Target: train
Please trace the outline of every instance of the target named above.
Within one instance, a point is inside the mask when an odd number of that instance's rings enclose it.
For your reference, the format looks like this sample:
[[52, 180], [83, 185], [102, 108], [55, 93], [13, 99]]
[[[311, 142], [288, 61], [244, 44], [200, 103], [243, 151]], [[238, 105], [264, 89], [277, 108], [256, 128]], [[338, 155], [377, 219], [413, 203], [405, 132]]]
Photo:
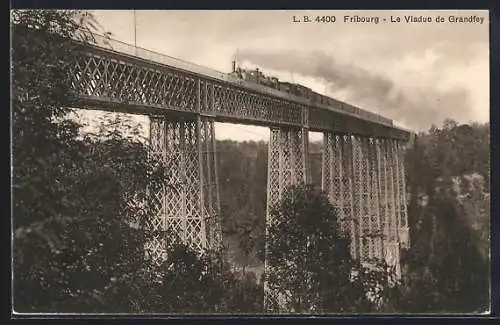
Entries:
[[379, 115], [342, 102], [336, 100], [324, 95], [318, 93], [307, 87], [296, 83], [282, 82], [277, 77], [267, 76], [259, 70], [259, 67], [252, 70], [248, 69], [244, 69], [236, 66], [236, 62], [232, 61], [232, 72], [228, 74], [244, 81], [258, 84], [277, 90], [294, 95], [309, 101], [312, 105], [319, 104], [336, 107], [342, 110], [388, 126], [393, 126], [393, 122], [392, 120]]

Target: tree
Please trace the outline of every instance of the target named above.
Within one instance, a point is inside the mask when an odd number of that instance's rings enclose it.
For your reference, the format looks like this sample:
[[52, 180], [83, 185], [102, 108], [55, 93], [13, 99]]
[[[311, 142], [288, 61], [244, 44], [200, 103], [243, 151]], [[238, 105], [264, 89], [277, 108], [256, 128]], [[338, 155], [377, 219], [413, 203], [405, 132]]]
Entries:
[[[407, 154], [408, 189], [411, 194], [409, 209], [409, 219], [411, 246], [403, 262], [406, 270], [401, 288], [401, 296], [394, 304], [396, 309], [401, 312], [429, 313], [442, 312], [480, 312], [486, 310], [489, 302], [489, 278], [487, 246], [489, 210], [479, 208], [489, 205], [489, 192], [480, 186], [469, 188], [466, 184], [465, 179], [487, 178], [489, 174], [488, 141], [488, 125], [459, 125], [452, 121], [447, 121], [441, 129], [434, 127], [427, 133], [419, 135], [417, 144]], [[483, 177], [476, 177], [477, 173]]]
[[263, 313], [263, 282], [258, 283], [255, 273], [242, 271], [243, 272], [231, 273], [232, 274], [227, 273], [228, 283], [226, 294], [227, 300], [226, 306], [224, 312], [229, 313]]
[[158, 298], [154, 301], [150, 301], [148, 311], [158, 313], [208, 313], [217, 311], [217, 308], [221, 303], [223, 288], [219, 269], [216, 262], [218, 258], [213, 254], [209, 252], [200, 254], [184, 244], [180, 243], [170, 245], [167, 252], [167, 258], [158, 268], [158, 284], [155, 290], [156, 295]]
[[138, 300], [139, 291], [129, 290], [126, 295], [120, 290], [131, 283], [148, 282], [142, 275], [144, 236], [137, 226], [148, 211], [138, 204], [146, 199], [146, 187], [161, 179], [162, 170], [156, 168], [147, 157], [147, 149], [140, 142], [122, 137], [119, 133], [103, 134], [96, 138], [80, 137], [78, 124], [69, 120], [71, 84], [68, 77], [73, 53], [77, 48], [71, 38], [92, 42], [93, 18], [85, 11], [27, 10], [14, 10], [12, 16], [12, 81], [13, 103], [12, 109], [13, 127], [13, 181], [14, 271], [14, 310], [18, 312], [45, 312], [132, 311], [137, 308], [132, 302]]
[[[46, 185], [39, 182], [48, 165], [55, 163], [53, 157], [67, 147], [70, 148], [76, 144], [74, 140], [77, 134], [78, 126], [68, 121], [61, 122], [62, 118], [68, 113], [70, 85], [67, 75], [71, 61], [72, 43], [63, 38], [58, 42], [54, 41], [56, 34], [68, 38], [79, 33], [86, 36], [91, 31], [87, 24], [89, 16], [80, 13], [68, 11], [59, 11], [15, 10], [12, 14], [12, 82], [13, 156], [14, 170], [13, 177], [15, 200], [14, 209], [19, 212], [15, 220], [16, 225], [23, 225], [34, 220], [22, 220], [34, 214], [28, 212], [31, 208], [36, 209], [38, 194], [35, 189], [38, 184], [42, 188]], [[49, 179], [58, 179], [47, 175]]]
[[405, 281], [406, 291], [399, 307], [400, 311], [419, 312], [481, 312], [487, 310], [489, 298], [489, 269], [488, 265], [479, 252], [470, 228], [466, 222], [464, 212], [454, 197], [440, 195], [430, 203], [430, 207], [424, 214], [423, 224], [417, 232], [423, 236], [416, 240], [407, 257], [408, 271]]
[[262, 286], [256, 283], [256, 279], [253, 273], [240, 272], [236, 273], [232, 272], [229, 264], [223, 258], [222, 251], [212, 250], [196, 251], [180, 242], [173, 242], [167, 246], [167, 259], [154, 268], [149, 277], [150, 285], [142, 284], [143, 290], [148, 290], [147, 301], [142, 303], [142, 312], [153, 313], [187, 314], [226, 313], [251, 312], [257, 313], [262, 311]]
[[372, 304], [367, 297], [362, 275], [365, 271], [351, 258], [349, 248], [349, 238], [340, 233], [337, 223], [336, 212], [324, 194], [312, 186], [293, 186], [286, 189], [281, 203], [272, 209], [270, 216], [267, 253], [269, 271], [266, 275], [267, 287], [269, 291], [269, 307], [275, 311], [306, 313], [315, 312], [333, 312], [337, 313], [354, 312], [359, 312], [371, 310]]

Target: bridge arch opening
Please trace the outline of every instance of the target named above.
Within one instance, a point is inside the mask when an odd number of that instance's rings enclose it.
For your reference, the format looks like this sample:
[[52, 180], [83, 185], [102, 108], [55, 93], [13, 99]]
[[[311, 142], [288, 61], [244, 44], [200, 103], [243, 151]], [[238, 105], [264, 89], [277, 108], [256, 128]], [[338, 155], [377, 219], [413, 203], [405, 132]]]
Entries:
[[227, 256], [232, 266], [236, 269], [244, 269], [255, 273], [256, 277], [260, 279], [264, 266], [265, 220], [266, 222], [268, 147], [270, 132], [269, 128], [265, 127], [226, 123], [215, 123], [215, 134], [217, 149], [217, 167], [219, 186], [221, 213], [225, 245], [227, 250]]
[[321, 189], [322, 183], [322, 168], [323, 146], [323, 133], [319, 132], [309, 132], [309, 151], [310, 173], [311, 178], [310, 181], [316, 188]]

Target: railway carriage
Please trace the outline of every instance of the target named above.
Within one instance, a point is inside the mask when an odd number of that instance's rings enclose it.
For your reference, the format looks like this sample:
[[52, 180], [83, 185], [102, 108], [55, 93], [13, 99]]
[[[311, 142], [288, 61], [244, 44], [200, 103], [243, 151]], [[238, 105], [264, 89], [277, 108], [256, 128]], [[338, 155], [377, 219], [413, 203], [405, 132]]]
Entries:
[[258, 84], [284, 92], [307, 100], [312, 104], [320, 104], [332, 107], [336, 107], [346, 112], [379, 122], [389, 126], [393, 126], [393, 121], [379, 115], [339, 101], [315, 92], [309, 88], [299, 84], [279, 81], [279, 79], [275, 77], [266, 76], [257, 68], [253, 70], [249, 70], [236, 67], [236, 64], [233, 60], [233, 70], [230, 75], [242, 80]]

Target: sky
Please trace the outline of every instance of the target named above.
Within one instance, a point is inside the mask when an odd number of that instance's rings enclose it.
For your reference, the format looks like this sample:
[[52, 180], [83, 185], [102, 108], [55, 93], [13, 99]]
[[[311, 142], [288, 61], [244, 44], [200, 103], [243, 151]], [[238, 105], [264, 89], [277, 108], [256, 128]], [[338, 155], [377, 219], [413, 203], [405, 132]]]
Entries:
[[[103, 30], [112, 34], [112, 38], [224, 72], [230, 72], [233, 58], [243, 67], [251, 68], [259, 67], [265, 74], [275, 76], [284, 81], [300, 83], [316, 91], [393, 119], [399, 125], [416, 131], [427, 130], [432, 124], [440, 125], [445, 118], [452, 118], [461, 123], [489, 121], [489, 24], [487, 11], [264, 11], [151, 11], [139, 10], [135, 11], [102, 10], [92, 11]], [[269, 133], [267, 128], [217, 123], [215, 136], [220, 139], [247, 140], [268, 140]], [[303, 17], [334, 16], [335, 22], [294, 23], [294, 15], [297, 21]], [[405, 23], [407, 15], [430, 17], [431, 22]], [[348, 22], [355, 17], [379, 17], [379, 23]], [[458, 17], [478, 17], [469, 23], [450, 22]], [[94, 120], [95, 112], [84, 116], [87, 121]], [[147, 117], [137, 119], [147, 127]], [[312, 134], [312, 140], [321, 138], [321, 134]], [[444, 22], [435, 22], [437, 16], [444, 18]], [[402, 22], [390, 22], [399, 18]]]

